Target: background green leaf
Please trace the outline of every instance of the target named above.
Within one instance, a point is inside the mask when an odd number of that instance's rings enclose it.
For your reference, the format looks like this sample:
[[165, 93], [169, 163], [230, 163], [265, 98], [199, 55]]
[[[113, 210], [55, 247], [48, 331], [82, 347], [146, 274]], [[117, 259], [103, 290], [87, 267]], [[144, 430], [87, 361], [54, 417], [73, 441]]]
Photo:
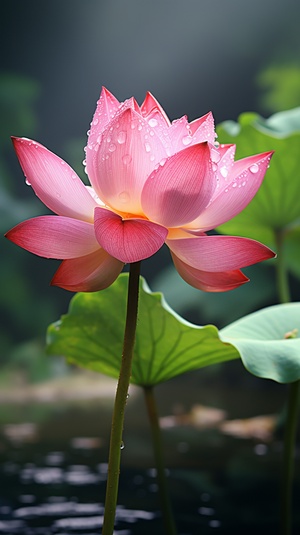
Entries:
[[221, 143], [236, 143], [237, 147], [236, 157], [239, 159], [252, 154], [275, 150], [275, 152], [263, 183], [257, 194], [248, 206], [234, 218], [217, 229], [220, 233], [239, 235], [259, 240], [275, 249], [275, 231], [281, 231], [285, 235], [285, 256], [288, 268], [296, 275], [300, 277], [300, 247], [295, 247], [295, 239], [298, 240], [300, 225], [300, 197], [299, 192], [300, 170], [300, 107], [296, 109], [278, 113], [266, 120], [254, 113], [245, 113], [240, 116], [238, 123], [227, 121], [217, 127], [218, 136]]
[[[217, 328], [213, 326], [198, 327], [188, 323], [171, 310], [160, 293], [152, 293], [142, 277], [140, 283], [139, 313], [131, 382], [140, 385], [155, 385], [185, 372], [240, 357], [238, 351], [232, 346], [220, 341]], [[125, 321], [128, 274], [121, 274], [113, 285], [107, 289], [96, 293], [78, 293], [71, 301], [68, 314], [63, 316], [60, 321], [49, 326], [47, 338], [48, 353], [66, 355], [68, 362], [118, 378], [120, 367]]]
[[290, 303], [288, 304], [282, 304], [269, 307], [240, 319], [219, 331], [222, 340], [234, 345], [240, 353], [243, 363], [247, 370], [258, 377], [272, 379], [281, 383], [286, 383], [295, 381], [300, 378], [300, 337], [288, 339], [284, 338], [287, 334], [295, 329], [300, 330], [300, 303]]

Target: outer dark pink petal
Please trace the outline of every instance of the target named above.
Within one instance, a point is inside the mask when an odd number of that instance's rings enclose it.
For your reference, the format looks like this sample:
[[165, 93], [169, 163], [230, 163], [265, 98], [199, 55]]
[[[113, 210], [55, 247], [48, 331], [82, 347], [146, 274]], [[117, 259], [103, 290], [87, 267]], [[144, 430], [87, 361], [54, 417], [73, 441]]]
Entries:
[[12, 138], [16, 152], [28, 184], [32, 186], [36, 194], [47, 207], [58, 214], [83, 220], [92, 220], [94, 208], [97, 204], [88, 191], [80, 179], [69, 165], [63, 160], [35, 141], [23, 138]]
[[93, 187], [103, 201], [115, 210], [138, 215], [142, 215], [140, 200], [142, 188], [147, 178], [153, 170], [156, 164], [166, 156], [166, 152], [162, 143], [159, 138], [144, 119], [131, 108], [127, 108], [114, 119], [103, 133], [101, 142], [97, 151], [93, 151], [93, 173], [90, 177]]
[[39, 256], [58, 259], [74, 258], [80, 256], [88, 254], [100, 248], [95, 236], [93, 224], [61, 216], [41, 216], [23, 222], [11, 229], [6, 235], [7, 238], [19, 246]]
[[168, 232], [166, 228], [144, 219], [127, 219], [123, 220], [120, 216], [108, 210], [99, 207], [95, 209], [95, 221], [94, 223], [96, 236], [99, 243], [110, 255], [125, 263], [130, 263], [145, 259], [156, 253], [163, 245]]
[[249, 281], [249, 280], [240, 270], [236, 270], [220, 272], [209, 272], [196, 269], [181, 261], [176, 255], [171, 253], [175, 267], [180, 275], [187, 283], [196, 288], [208, 292], [222, 292], [232, 290]]
[[222, 176], [223, 180], [219, 179], [219, 184], [214, 192], [211, 202], [198, 218], [189, 225], [192, 228], [204, 230], [212, 229], [230, 220], [244, 209], [251, 201], [257, 192], [263, 180], [273, 152], [268, 152], [240, 160], [234, 163], [229, 170], [228, 175]]
[[235, 270], [275, 257], [275, 253], [259, 242], [250, 239], [239, 237], [214, 235], [210, 236], [205, 235], [191, 238], [177, 239], [170, 239], [165, 241], [172, 252], [181, 260], [185, 263], [199, 270], [204, 271], [218, 272]]
[[86, 256], [78, 258], [63, 261], [54, 276], [51, 282], [52, 285], [58, 286], [70, 291], [77, 292], [92, 292], [104, 289], [111, 285], [116, 279], [123, 268], [124, 264], [116, 259], [110, 256], [107, 252], [102, 249], [98, 249], [97, 251]]
[[210, 159], [210, 152], [206, 143], [205, 143], [186, 148], [184, 151], [179, 152], [167, 159], [163, 166], [159, 166], [150, 176], [147, 180], [143, 189], [141, 200], [143, 211], [149, 219], [167, 227], [178, 227], [186, 224], [193, 220], [203, 210], [210, 200], [214, 185]]

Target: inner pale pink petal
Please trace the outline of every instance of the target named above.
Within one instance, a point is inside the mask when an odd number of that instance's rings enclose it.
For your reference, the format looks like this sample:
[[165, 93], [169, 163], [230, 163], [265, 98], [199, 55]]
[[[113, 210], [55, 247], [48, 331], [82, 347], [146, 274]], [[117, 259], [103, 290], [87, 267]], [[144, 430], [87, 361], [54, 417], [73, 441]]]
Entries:
[[111, 120], [114, 116], [122, 104], [115, 98], [113, 94], [103, 87], [100, 96], [99, 100], [97, 102], [97, 106], [88, 133], [88, 146], [90, 146], [86, 147], [87, 155], [88, 157], [88, 148], [91, 147], [94, 147], [97, 142], [97, 140], [107, 125]]
[[193, 220], [205, 207], [208, 203], [213, 189], [213, 180], [211, 166], [209, 149], [206, 143], [189, 147], [167, 159], [163, 166], [159, 166], [148, 179], [144, 187], [142, 194], [142, 203], [143, 211], [149, 219], [167, 227], [178, 227], [186, 224]]
[[147, 92], [145, 99], [140, 109], [143, 116], [149, 119], [149, 115], [155, 111], [159, 112], [160, 118], [157, 119], [159, 120], [163, 120], [167, 126], [170, 126], [170, 121], [167, 115], [162, 107], [152, 94], [149, 92]]
[[99, 248], [97, 251], [86, 256], [74, 259], [64, 260], [56, 272], [51, 282], [52, 285], [58, 286], [70, 291], [77, 292], [91, 292], [103, 290], [111, 285], [122, 271], [124, 264], [118, 260], [112, 257], [105, 251]]
[[95, 224], [94, 222], [96, 236], [99, 243], [110, 255], [125, 263], [135, 262], [149, 257], [156, 253], [163, 245], [168, 232], [166, 228], [146, 220], [142, 219], [128, 219], [124, 220], [118, 215], [100, 207], [95, 209]]
[[139, 215], [143, 215], [140, 201], [141, 193], [144, 183], [155, 167], [166, 155], [164, 147], [158, 136], [145, 120], [132, 109], [128, 108], [112, 121], [104, 132], [98, 149], [94, 154], [94, 174], [92, 182], [94, 189], [105, 204], [118, 211]]
[[86, 255], [100, 248], [95, 236], [93, 224], [61, 216], [41, 216], [23, 222], [11, 229], [6, 235], [7, 238], [19, 246], [35, 254], [46, 258], [65, 259]]
[[214, 126], [214, 120], [213, 116], [211, 112], [210, 112], [198, 119], [197, 119], [189, 124], [189, 128], [192, 136], [193, 136], [193, 143], [201, 143], [206, 141], [214, 144], [216, 136]]
[[92, 221], [94, 209], [97, 204], [73, 169], [63, 160], [35, 141], [23, 138], [12, 138], [17, 155], [26, 178], [27, 184], [32, 186], [36, 194], [46, 206], [57, 214], [88, 221]]
[[249, 279], [240, 270], [236, 270], [219, 272], [209, 272], [196, 269], [183, 262], [177, 256], [171, 252], [174, 264], [179, 274], [189, 285], [206, 292], [222, 292], [231, 290], [249, 281]]
[[229, 271], [239, 269], [274, 257], [275, 253], [265, 246], [257, 241], [241, 237], [223, 236], [216, 235], [210, 236], [203, 235], [185, 239], [168, 239], [166, 242], [171, 251], [181, 260], [185, 263], [197, 269], [214, 272]]

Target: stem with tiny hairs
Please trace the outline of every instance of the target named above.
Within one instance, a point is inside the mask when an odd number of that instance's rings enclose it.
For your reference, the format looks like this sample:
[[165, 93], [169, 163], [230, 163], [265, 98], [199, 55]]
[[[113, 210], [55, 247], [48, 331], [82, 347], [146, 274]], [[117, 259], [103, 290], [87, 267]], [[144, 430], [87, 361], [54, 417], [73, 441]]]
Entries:
[[125, 409], [130, 381], [137, 320], [139, 291], [140, 262], [130, 264], [127, 303], [127, 309], [121, 367], [116, 393], [112, 420], [109, 455], [104, 517], [102, 531], [102, 535], [112, 535], [114, 530], [118, 491], [123, 430]]
[[161, 431], [159, 423], [158, 413], [154, 395], [153, 386], [144, 386], [143, 389], [151, 428], [153, 448], [156, 468], [157, 472], [157, 477], [158, 487], [165, 530], [165, 535], [176, 535], [177, 532], [170, 500], [167, 480], [165, 471], [165, 467], [163, 457], [163, 453]]
[[[298, 380], [289, 385], [288, 393], [286, 419], [284, 437], [283, 466], [283, 470], [281, 496], [281, 531], [282, 535], [291, 535], [292, 531], [292, 493], [294, 470], [294, 464], [295, 444], [297, 427], [300, 392], [300, 381]], [[286, 303], [290, 302], [290, 294], [287, 269], [286, 268], [284, 256], [284, 232], [278, 229], [275, 233], [278, 257], [277, 260], [277, 286], [279, 299], [280, 303]]]

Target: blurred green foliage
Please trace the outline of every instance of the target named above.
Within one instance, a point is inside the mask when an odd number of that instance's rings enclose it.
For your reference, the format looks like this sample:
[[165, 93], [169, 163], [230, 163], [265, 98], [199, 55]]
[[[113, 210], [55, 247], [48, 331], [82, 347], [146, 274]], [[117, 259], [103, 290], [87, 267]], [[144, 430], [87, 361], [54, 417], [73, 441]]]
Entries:
[[256, 84], [259, 89], [259, 102], [261, 107], [268, 112], [274, 112], [281, 111], [296, 107], [300, 105], [300, 70], [299, 61], [293, 63], [275, 64], [266, 68], [257, 75]]

